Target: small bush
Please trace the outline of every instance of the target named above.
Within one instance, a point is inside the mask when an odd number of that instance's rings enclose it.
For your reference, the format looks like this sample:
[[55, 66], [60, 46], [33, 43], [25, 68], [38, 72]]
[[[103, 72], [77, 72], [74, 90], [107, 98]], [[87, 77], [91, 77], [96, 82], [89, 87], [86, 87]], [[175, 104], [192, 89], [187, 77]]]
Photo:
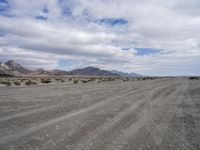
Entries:
[[129, 81], [129, 78], [126, 78], [122, 80], [125, 82]]
[[14, 82], [12, 83], [16, 85], [20, 85], [22, 84], [18, 81], [14, 81], [16, 82]]
[[37, 83], [38, 82], [34, 82], [30, 80], [29, 80], [25, 82], [25, 85], [36, 85]]
[[27, 79], [22, 79], [19, 81], [23, 82]]
[[190, 80], [199, 80], [199, 77], [191, 76], [193, 77], [189, 77]]
[[89, 81], [85, 80], [82, 80], [82, 83], [87, 83]]
[[109, 77], [108, 76], [107, 81], [114, 81], [116, 79], [114, 78]]
[[7, 86], [11, 86], [11, 85], [10, 81], [0, 81], [0, 84], [3, 84]]
[[95, 81], [96, 79], [97, 78], [94, 77], [90, 78], [90, 81]]
[[72, 81], [72, 78], [67, 79], [70, 81]]
[[80, 83], [79, 82], [79, 80], [74, 80], [74, 84]]
[[51, 83], [51, 80], [48, 78], [42, 78], [41, 81], [41, 83]]
[[62, 82], [65, 82], [65, 80], [63, 79], [59, 80]]

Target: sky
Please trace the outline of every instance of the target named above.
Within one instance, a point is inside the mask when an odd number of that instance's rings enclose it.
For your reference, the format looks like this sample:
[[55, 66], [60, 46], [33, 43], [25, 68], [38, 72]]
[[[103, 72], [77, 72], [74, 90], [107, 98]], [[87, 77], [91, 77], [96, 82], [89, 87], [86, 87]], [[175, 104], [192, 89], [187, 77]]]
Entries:
[[36, 0], [32, 1], [28, 0], [0, 0], [0, 62], [4, 62], [12, 59], [25, 66], [33, 69], [37, 68], [52, 69], [61, 69], [68, 70], [90, 66], [98, 67], [102, 69], [111, 70], [117, 70], [127, 72], [133, 72], [145, 75], [175, 76], [186, 75], [200, 75], [200, 0], [103, 0]]

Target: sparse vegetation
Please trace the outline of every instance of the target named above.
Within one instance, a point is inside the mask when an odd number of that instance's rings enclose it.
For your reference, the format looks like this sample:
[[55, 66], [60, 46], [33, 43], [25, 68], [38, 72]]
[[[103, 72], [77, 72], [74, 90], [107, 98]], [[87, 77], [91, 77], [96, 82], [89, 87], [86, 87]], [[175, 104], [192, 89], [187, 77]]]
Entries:
[[79, 83], [79, 80], [77, 79], [73, 81], [75, 85], [76, 84]]
[[60, 78], [55, 78], [56, 81], [65, 82], [65, 80]]
[[22, 79], [19, 81], [23, 82], [27, 80], [26, 79]]
[[13, 84], [17, 85], [21, 85], [22, 84], [18, 81], [14, 81]]
[[130, 81], [129, 80], [128, 76], [127, 78], [123, 79], [124, 82]]
[[94, 77], [90, 77], [92, 78], [89, 78], [88, 82], [93, 82], [97, 79]]
[[41, 81], [41, 83], [51, 83], [51, 80], [48, 78], [42, 78]]
[[33, 81], [29, 80], [25, 82], [25, 85], [36, 85], [38, 83]]
[[87, 83], [89, 81], [85, 80], [82, 80], [82, 83]]
[[191, 80], [199, 80], [200, 78], [200, 77], [194, 76], [188, 78]]
[[11, 82], [9, 81], [0, 81], [0, 84], [3, 84], [7, 86], [11, 86]]
[[107, 81], [115, 81], [115, 78], [109, 77], [108, 76]]

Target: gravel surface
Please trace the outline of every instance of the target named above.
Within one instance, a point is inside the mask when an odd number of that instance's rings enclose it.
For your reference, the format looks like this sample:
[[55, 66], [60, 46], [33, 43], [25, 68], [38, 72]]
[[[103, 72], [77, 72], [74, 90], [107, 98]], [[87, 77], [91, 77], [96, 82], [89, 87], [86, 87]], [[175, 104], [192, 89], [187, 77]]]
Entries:
[[15, 87], [0, 87], [0, 150], [95, 150], [200, 150], [200, 80], [190, 80], [186, 78], [164, 78], [160, 79], [128, 82], [83, 83], [85, 84], [60, 84], [38, 85]]

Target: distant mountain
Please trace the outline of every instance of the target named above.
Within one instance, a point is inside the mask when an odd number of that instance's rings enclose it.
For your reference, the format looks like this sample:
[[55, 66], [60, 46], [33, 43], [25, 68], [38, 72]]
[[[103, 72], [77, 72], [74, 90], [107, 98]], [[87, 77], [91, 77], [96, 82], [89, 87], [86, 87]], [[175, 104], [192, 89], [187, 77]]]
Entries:
[[3, 76], [14, 76], [14, 75], [9, 67], [3, 63], [0, 62], [0, 74], [1, 78]]
[[77, 69], [73, 70], [68, 73], [71, 75], [79, 75], [94, 76], [120, 76], [119, 74], [110, 72], [111, 71], [102, 70], [98, 68], [92, 67], [85, 67], [87, 68]]
[[12, 71], [15, 71], [21, 73], [22, 74], [26, 74], [31, 73], [31, 70], [25, 68], [20, 65], [14, 61], [12, 60], [9, 61], [4, 64]]
[[54, 76], [58, 76], [69, 75], [69, 73], [67, 71], [56, 69], [48, 71], [49, 70], [45, 70], [41, 68], [39, 69], [34, 70], [29, 74], [34, 75], [41, 75]]
[[34, 70], [29, 74], [32, 75], [48, 75], [49, 73], [49, 71], [47, 71], [41, 68]]
[[10, 68], [6, 65], [4, 63], [0, 62], [0, 69], [3, 70], [10, 70]]
[[58, 76], [71, 75], [90, 76], [103, 76], [124, 77], [130, 77], [141, 76], [141, 75], [133, 73], [125, 73], [118, 71], [112, 71], [102, 70], [98, 68], [93, 67], [89, 67], [78, 69], [77, 69], [70, 71], [58, 70], [60, 69], [48, 70], [42, 69], [42, 68], [34, 70], [30, 70], [24, 67], [12, 60], [9, 61], [5, 63], [1, 63], [0, 61], [0, 76], [15, 76], [28, 75], [32, 76], [36, 75], [47, 76]]
[[119, 74], [120, 76], [127, 77], [138, 77], [142, 76], [142, 75], [134, 73], [126, 73], [119, 71], [114, 70], [112, 71], [111, 72]]
[[69, 75], [69, 72], [63, 70], [55, 69], [50, 71], [49, 70], [49, 75], [57, 76], [68, 75]]

